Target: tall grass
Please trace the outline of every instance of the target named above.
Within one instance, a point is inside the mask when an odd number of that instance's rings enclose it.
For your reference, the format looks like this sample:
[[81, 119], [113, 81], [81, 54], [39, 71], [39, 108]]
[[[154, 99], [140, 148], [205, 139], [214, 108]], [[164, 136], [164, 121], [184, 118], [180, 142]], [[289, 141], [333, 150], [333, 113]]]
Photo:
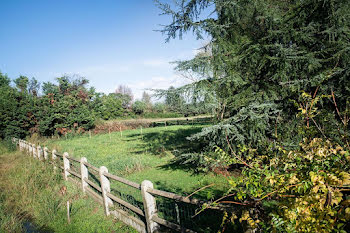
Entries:
[[[81, 193], [78, 187], [68, 182], [64, 182], [61, 175], [58, 171], [53, 169], [51, 165], [34, 159], [19, 152], [13, 152], [8, 150], [3, 143], [0, 143], [0, 232], [24, 232], [29, 223], [34, 224], [37, 232], [135, 232], [134, 230], [119, 222], [115, 222], [111, 219], [104, 216], [103, 209], [95, 202]], [[67, 209], [66, 204], [68, 200], [71, 204], [70, 215], [71, 220], [70, 225], [67, 221]]]

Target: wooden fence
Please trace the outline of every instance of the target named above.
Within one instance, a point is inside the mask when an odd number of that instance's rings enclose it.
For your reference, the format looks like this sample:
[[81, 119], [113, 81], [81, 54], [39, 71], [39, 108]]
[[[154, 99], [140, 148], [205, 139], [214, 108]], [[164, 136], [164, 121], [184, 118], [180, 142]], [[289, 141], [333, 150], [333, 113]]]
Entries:
[[[89, 163], [84, 156], [80, 160], [72, 157], [66, 152], [62, 154], [54, 150], [50, 151], [46, 146], [44, 148], [20, 139], [13, 138], [13, 142], [18, 146], [19, 150], [25, 152], [29, 155], [37, 159], [45, 161], [51, 161], [54, 165], [54, 169], [62, 169], [63, 176], [65, 180], [69, 180], [75, 183], [81, 187], [83, 192], [91, 196], [96, 201], [103, 205], [104, 211], [107, 216], [112, 215], [126, 224], [134, 228], [140, 232], [150, 232], [148, 233], [158, 232], [161, 226], [180, 232], [196, 232], [186, 228], [176, 223], [168, 221], [160, 217], [157, 212], [156, 197], [161, 197], [174, 200], [174, 201], [199, 206], [204, 203], [198, 200], [185, 197], [172, 193], [160, 190], [154, 188], [151, 181], [145, 180], [140, 184], [136, 183], [115, 175], [109, 173], [105, 165], [98, 168]], [[143, 209], [127, 202], [116, 196], [111, 193], [111, 182], [117, 182], [122, 183], [140, 192], [142, 196]], [[96, 184], [89, 175], [95, 173], [98, 181]], [[117, 206], [121, 206], [135, 214], [132, 215]], [[80, 166], [80, 169], [74, 169], [72, 164], [78, 164], [75, 168]]]

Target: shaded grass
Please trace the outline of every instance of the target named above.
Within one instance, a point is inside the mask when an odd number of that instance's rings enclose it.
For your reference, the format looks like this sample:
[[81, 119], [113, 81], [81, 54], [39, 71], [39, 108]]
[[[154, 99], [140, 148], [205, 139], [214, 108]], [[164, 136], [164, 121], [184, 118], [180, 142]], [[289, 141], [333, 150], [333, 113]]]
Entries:
[[[120, 222], [116, 222], [110, 218], [105, 217], [102, 208], [91, 199], [83, 195], [76, 186], [68, 182], [63, 181], [58, 171], [53, 170], [51, 165], [38, 161], [19, 152], [12, 152], [7, 150], [0, 144], [1, 151], [0, 160], [0, 232], [25, 232], [24, 226], [28, 227], [29, 223], [34, 224], [36, 232], [137, 232]], [[66, 205], [68, 199], [71, 204], [70, 214], [71, 218], [71, 223], [67, 224], [67, 214]]]

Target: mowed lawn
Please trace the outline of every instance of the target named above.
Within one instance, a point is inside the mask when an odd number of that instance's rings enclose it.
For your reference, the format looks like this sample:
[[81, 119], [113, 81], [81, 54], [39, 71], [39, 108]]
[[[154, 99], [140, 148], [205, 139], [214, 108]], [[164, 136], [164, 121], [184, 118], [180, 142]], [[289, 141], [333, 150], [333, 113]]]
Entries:
[[68, 152], [70, 156], [77, 158], [86, 157], [90, 163], [97, 167], [102, 166], [106, 166], [110, 173], [121, 176], [130, 180], [140, 183], [144, 180], [149, 180], [153, 182], [155, 187], [162, 190], [169, 191], [184, 195], [188, 195], [200, 188], [207, 185], [214, 184], [214, 185], [199, 192], [195, 196], [204, 198], [214, 195], [220, 195], [226, 184], [226, 179], [220, 175], [199, 173], [193, 171], [180, 166], [171, 166], [170, 161], [174, 158], [173, 151], [191, 147], [191, 143], [185, 137], [201, 130], [202, 125], [179, 125], [173, 126], [150, 128], [142, 129], [142, 134], [140, 129], [123, 131], [121, 136], [121, 132], [114, 132], [110, 134], [105, 134], [95, 135], [90, 138], [86, 136], [75, 137], [70, 139], [50, 140], [45, 144], [51, 149], [55, 148], [60, 152]]

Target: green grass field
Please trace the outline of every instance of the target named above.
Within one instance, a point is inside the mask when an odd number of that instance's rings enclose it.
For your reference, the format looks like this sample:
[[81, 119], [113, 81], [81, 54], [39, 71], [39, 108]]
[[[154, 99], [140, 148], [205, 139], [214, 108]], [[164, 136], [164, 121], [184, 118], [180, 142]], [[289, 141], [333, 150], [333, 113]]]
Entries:
[[107, 167], [110, 173], [115, 174], [139, 183], [144, 180], [149, 180], [153, 182], [156, 188], [184, 195], [190, 194], [194, 191], [208, 184], [215, 184], [215, 185], [200, 192], [196, 193], [196, 197], [207, 198], [208, 195], [219, 195], [226, 184], [226, 180], [222, 177], [214, 174], [206, 174], [196, 173], [181, 167], [175, 167], [168, 164], [174, 156], [172, 152], [180, 149], [189, 148], [193, 145], [186, 138], [187, 136], [200, 131], [203, 125], [172, 126], [151, 128], [143, 129], [141, 135], [141, 129], [123, 131], [121, 136], [121, 132], [114, 132], [110, 134], [103, 134], [92, 136], [81, 136], [69, 139], [50, 140], [45, 143], [50, 149], [56, 148], [60, 152], [67, 152], [72, 156], [76, 158], [87, 157], [88, 162], [98, 167], [103, 165]]
[[[197, 146], [199, 146], [187, 140], [186, 137], [201, 130], [206, 125], [202, 124], [192, 125], [175, 125], [164, 127], [144, 128], [141, 135], [141, 129], [127, 130], [121, 132], [114, 132], [110, 134], [99, 134], [95, 135], [90, 138], [89, 135], [78, 136], [66, 139], [64, 138], [54, 140], [50, 139], [44, 143], [50, 149], [56, 149], [61, 153], [68, 152], [70, 156], [77, 158], [86, 157], [90, 163], [97, 167], [106, 166], [110, 173], [123, 177], [135, 182], [140, 183], [144, 180], [149, 180], [153, 182], [155, 188], [166, 191], [173, 192], [180, 195], [186, 196], [203, 187], [209, 185], [211, 186], [195, 193], [192, 197], [205, 200], [222, 196], [227, 185], [227, 181], [223, 176], [210, 173], [195, 173], [194, 169], [190, 169], [177, 165], [173, 165], [171, 162], [174, 157], [174, 150], [182, 151]], [[219, 230], [223, 215], [223, 213], [206, 211], [193, 219], [191, 216], [195, 216], [198, 206], [180, 204], [176, 205], [174, 201], [165, 198], [157, 197], [157, 207], [158, 215], [169, 221], [177, 222], [177, 215], [174, 209], [178, 208], [182, 224], [191, 229], [201, 232], [210, 232]], [[140, 191], [118, 182], [114, 181], [111, 184], [111, 192], [115, 195], [139, 208], [143, 209], [142, 199]], [[94, 180], [94, 174], [89, 174], [92, 176], [88, 179]], [[95, 182], [98, 182], [98, 177], [95, 176]]]

